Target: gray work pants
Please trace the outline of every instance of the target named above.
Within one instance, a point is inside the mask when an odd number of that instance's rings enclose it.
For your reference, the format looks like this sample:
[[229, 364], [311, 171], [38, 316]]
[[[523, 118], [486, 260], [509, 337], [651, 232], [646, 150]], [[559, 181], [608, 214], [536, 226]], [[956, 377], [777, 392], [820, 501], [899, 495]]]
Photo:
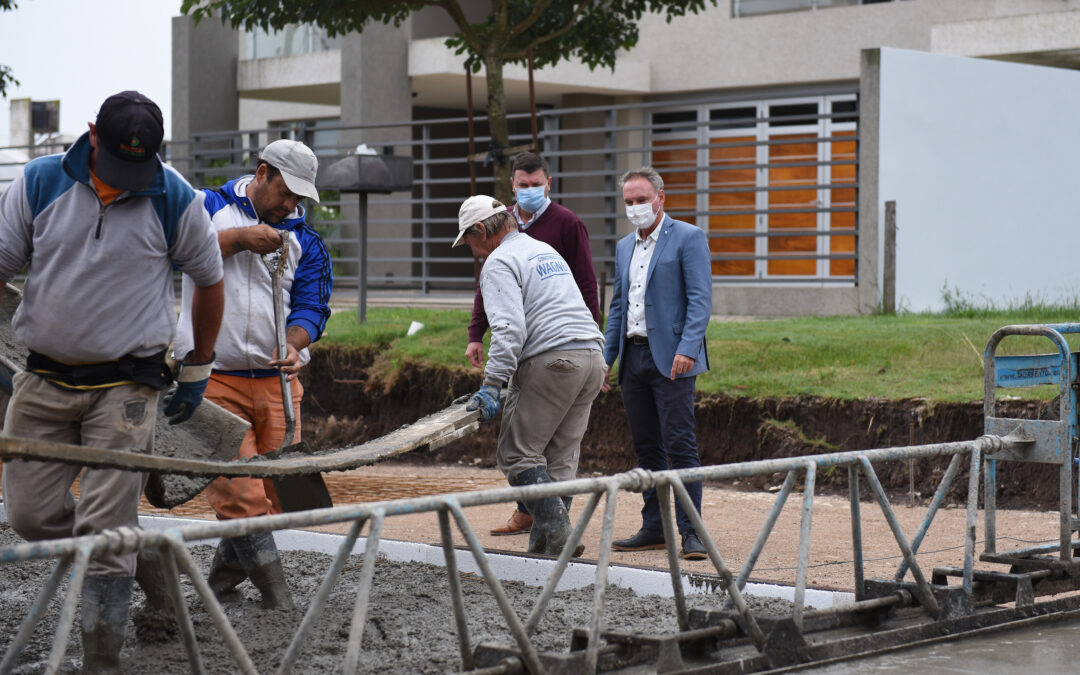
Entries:
[[[2, 479], [4, 503], [10, 525], [21, 536], [30, 541], [88, 535], [123, 526], [138, 527], [137, 509], [146, 479], [145, 473], [34, 461], [12, 460], [5, 462]], [[4, 437], [19, 437], [108, 449], [151, 451], [159, 392], [148, 387], [134, 384], [82, 391], [60, 389], [39, 376], [23, 372], [14, 377], [14, 393], [7, 410], [3, 433]], [[136, 554], [102, 553], [90, 561], [88, 575], [135, 576]], [[81, 471], [80, 498], [77, 503], [69, 489]]]
[[546, 467], [548, 475], [555, 481], [576, 479], [581, 440], [587, 427], [592, 403], [600, 390], [604, 375], [602, 351], [581, 349], [577, 350], [555, 350], [542, 353], [521, 362], [511, 381], [503, 410], [496, 457], [499, 468], [507, 478], [537, 466]]

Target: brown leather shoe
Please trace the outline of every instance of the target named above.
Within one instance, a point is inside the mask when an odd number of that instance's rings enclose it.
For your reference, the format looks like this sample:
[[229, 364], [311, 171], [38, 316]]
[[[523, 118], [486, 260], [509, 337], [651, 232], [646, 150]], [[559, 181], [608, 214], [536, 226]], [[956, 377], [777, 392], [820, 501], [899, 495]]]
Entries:
[[512, 515], [504, 526], [490, 530], [490, 535], [503, 536], [529, 533], [533, 523], [533, 517], [516, 509]]

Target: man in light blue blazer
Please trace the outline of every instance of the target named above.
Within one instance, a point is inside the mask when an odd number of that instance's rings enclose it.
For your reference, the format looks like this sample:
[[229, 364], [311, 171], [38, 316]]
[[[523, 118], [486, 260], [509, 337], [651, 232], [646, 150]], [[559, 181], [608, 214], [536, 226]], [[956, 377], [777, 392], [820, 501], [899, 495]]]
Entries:
[[[610, 367], [619, 358], [618, 377], [639, 467], [654, 471], [700, 467], [695, 431], [694, 398], [696, 376], [709, 369], [705, 335], [712, 309], [711, 256], [705, 232], [693, 225], [672, 219], [664, 213], [663, 180], [651, 166], [626, 173], [620, 180], [627, 216], [636, 230], [617, 242], [614, 287], [605, 334], [605, 363]], [[642, 528], [630, 538], [613, 542], [614, 551], [635, 551], [664, 548], [665, 544], [656, 489], [645, 491]], [[676, 499], [676, 520], [682, 540], [681, 557], [691, 560], [706, 559], [706, 551], [680, 503]], [[701, 510], [701, 483], [689, 483], [685, 485], [699, 514]]]

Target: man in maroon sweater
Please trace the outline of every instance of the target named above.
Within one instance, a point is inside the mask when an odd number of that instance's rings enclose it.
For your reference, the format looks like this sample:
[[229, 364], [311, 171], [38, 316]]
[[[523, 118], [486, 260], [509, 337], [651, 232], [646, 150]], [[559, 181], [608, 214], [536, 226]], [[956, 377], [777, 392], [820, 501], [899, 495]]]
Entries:
[[[550, 200], [551, 178], [548, 163], [536, 153], [526, 152], [517, 155], [514, 160], [511, 177], [517, 201], [511, 211], [518, 223], [519, 230], [538, 240], [551, 245], [567, 262], [587, 307], [598, 324], [600, 319], [598, 292], [587, 229], [579, 218], [570, 210]], [[472, 319], [468, 328], [469, 341], [465, 356], [476, 368], [484, 368], [483, 337], [489, 327], [479, 286], [475, 295]], [[530, 532], [533, 518], [526, 512], [524, 504], [520, 502], [505, 526], [491, 530], [492, 535], [509, 535]]]

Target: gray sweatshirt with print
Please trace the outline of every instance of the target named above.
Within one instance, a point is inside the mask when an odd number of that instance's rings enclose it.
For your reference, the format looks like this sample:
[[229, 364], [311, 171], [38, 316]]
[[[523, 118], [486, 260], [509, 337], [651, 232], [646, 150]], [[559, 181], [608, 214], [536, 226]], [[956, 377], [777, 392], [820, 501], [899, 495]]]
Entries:
[[490, 351], [485, 371], [485, 383], [499, 385], [508, 382], [521, 361], [548, 351], [578, 349], [603, 349], [604, 338], [584, 301], [568, 265], [551, 246], [515, 230], [508, 233], [487, 259], [482, 269], [480, 280], [486, 314], [492, 331]]

